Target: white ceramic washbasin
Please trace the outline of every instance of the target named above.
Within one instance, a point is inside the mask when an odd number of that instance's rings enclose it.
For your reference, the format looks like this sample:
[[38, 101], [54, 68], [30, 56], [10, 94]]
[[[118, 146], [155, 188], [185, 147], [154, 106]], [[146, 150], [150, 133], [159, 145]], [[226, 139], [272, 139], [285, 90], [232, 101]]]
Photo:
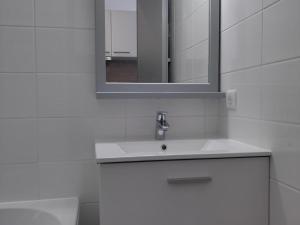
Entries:
[[148, 154], [158, 154], [162, 155], [179, 154], [185, 153], [186, 154], [191, 154], [198, 153], [200, 149], [202, 149], [204, 145], [205, 145], [207, 141], [205, 140], [174, 140], [170, 141], [154, 141], [132, 142], [126, 142], [118, 143], [118, 144], [123, 151], [128, 154], [137, 154], [141, 155]]
[[95, 150], [97, 163], [106, 163], [129, 162], [146, 161], [169, 160], [191, 159], [212, 158], [248, 157], [256, 157], [269, 156], [271, 155], [271, 151], [228, 139], [222, 139], [210, 140], [200, 139], [198, 140], [179, 140], [157, 141], [144, 141], [128, 142], [106, 143], [96, 143]]

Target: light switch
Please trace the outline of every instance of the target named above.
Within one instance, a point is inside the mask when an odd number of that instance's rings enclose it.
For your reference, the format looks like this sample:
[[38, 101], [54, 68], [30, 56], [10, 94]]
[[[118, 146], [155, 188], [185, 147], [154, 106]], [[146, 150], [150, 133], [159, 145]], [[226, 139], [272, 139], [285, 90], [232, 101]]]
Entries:
[[228, 90], [226, 93], [226, 104], [228, 109], [232, 110], [236, 110], [237, 108], [237, 90], [233, 89], [232, 90]]

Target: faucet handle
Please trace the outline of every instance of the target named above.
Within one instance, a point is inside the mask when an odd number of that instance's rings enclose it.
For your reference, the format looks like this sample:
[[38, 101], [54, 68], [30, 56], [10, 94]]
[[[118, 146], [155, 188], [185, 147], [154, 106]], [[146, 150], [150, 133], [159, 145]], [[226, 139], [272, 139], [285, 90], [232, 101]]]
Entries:
[[168, 131], [169, 127], [169, 125], [167, 121], [167, 112], [159, 111], [158, 113], [157, 111], [156, 124], [156, 132], [155, 136], [157, 140], [164, 140], [165, 138], [166, 131]]
[[157, 113], [157, 121], [166, 121], [167, 114], [168, 113], [164, 111], [160, 111], [158, 112]]

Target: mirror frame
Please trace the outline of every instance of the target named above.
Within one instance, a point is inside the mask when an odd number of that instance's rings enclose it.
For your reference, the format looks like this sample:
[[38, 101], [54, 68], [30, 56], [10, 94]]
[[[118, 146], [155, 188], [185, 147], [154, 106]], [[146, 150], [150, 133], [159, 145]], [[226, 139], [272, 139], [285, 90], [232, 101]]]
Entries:
[[110, 83], [106, 82], [106, 72], [105, 49], [105, 0], [96, 0], [96, 30], [95, 34], [96, 46], [96, 89], [97, 97], [116, 97], [120, 98], [141, 97], [194, 97], [206, 95], [214, 95], [219, 96], [221, 92], [220, 91], [220, 12], [221, 14], [220, 5], [220, 0], [210, 0], [210, 8], [209, 53], [208, 83], [204, 84], [200, 83], [196, 84], [172, 83]]

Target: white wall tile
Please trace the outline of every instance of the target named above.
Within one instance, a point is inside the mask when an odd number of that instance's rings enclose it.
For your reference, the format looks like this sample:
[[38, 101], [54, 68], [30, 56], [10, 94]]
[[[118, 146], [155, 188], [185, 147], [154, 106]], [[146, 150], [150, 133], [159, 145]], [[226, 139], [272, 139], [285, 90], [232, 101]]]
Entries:
[[262, 18], [262, 14], [261, 13], [249, 18], [241, 23], [229, 29], [222, 33], [221, 54], [221, 69], [222, 73], [254, 66], [261, 64], [261, 52]]
[[264, 29], [263, 36], [263, 62], [267, 63], [294, 57], [300, 56], [300, 46], [299, 42], [300, 36], [300, 28], [299, 24], [300, 18], [299, 10], [300, 6], [300, 1], [296, 0], [283, 0], [265, 10], [263, 16], [263, 25]]
[[172, 139], [179, 138], [184, 139], [182, 138], [195, 139], [204, 138], [205, 136], [205, 117], [169, 117], [169, 121], [170, 127], [168, 132], [167, 133], [166, 137]]
[[260, 119], [261, 117], [261, 113], [262, 103], [261, 105], [262, 99], [262, 94], [261, 87], [257, 86], [249, 85], [237, 85], [232, 87], [237, 90], [238, 95], [237, 100], [237, 110], [233, 110], [229, 113], [235, 116], [239, 116], [243, 117]]
[[129, 139], [154, 139], [155, 132], [156, 120], [155, 116], [151, 116], [153, 117], [141, 117], [135, 118], [131, 117], [126, 119], [126, 138]]
[[0, 5], [0, 25], [16, 25], [29, 26], [33, 26], [34, 24], [34, 12], [33, 14], [34, 8], [34, 0], [1, 0]]
[[216, 98], [217, 99], [213, 98], [206, 98], [208, 99], [204, 99], [205, 115], [208, 116], [218, 116], [220, 113], [220, 99]]
[[40, 192], [41, 198], [55, 198], [66, 197], [79, 196], [81, 203], [92, 202], [98, 202], [98, 175], [97, 166], [95, 161], [85, 161], [81, 162], [73, 162], [51, 163], [39, 163], [40, 173]]
[[261, 121], [244, 118], [232, 117], [228, 117], [226, 126], [225, 130], [228, 137], [229, 138], [237, 140], [246, 143], [254, 145], [263, 147], [264, 145], [264, 135], [262, 131], [262, 126]]
[[[224, 92], [225, 92], [230, 89], [232, 85], [231, 82], [231, 77], [227, 75], [232, 73], [227, 73], [229, 74], [224, 74], [223, 76], [222, 73], [220, 78], [221, 82], [221, 91]], [[222, 111], [224, 110], [222, 109], [221, 109]]]
[[168, 116], [203, 116], [205, 113], [205, 109], [204, 100], [203, 98], [193, 99], [187, 99], [181, 98], [183, 99], [162, 99], [159, 108], [160, 110], [168, 112]]
[[280, 1], [281, 0], [263, 0], [263, 4], [264, 8], [271, 6], [271, 5], [276, 3]]
[[192, 44], [194, 45], [204, 41], [205, 40], [207, 40], [209, 36], [209, 1], [204, 1], [206, 2], [199, 7], [200, 8], [195, 9], [194, 13], [191, 16], [192, 29], [193, 31], [192, 36], [193, 34], [192, 40]]
[[129, 117], [146, 117], [144, 116], [151, 117], [155, 117], [156, 114], [159, 109], [160, 104], [160, 100], [158, 99], [128, 99], [126, 102], [126, 116]]
[[[33, 119], [0, 119], [0, 164], [17, 163], [32, 163], [37, 161], [36, 134], [36, 121]], [[1, 196], [1, 190], [0, 193]]]
[[188, 16], [192, 13], [193, 9], [193, 2], [191, 1], [187, 2], [186, 4], [182, 3], [180, 6], [182, 7], [182, 14], [183, 18], [187, 17]]
[[22, 72], [20, 73], [29, 72], [34, 72], [35, 65], [34, 62], [34, 29], [32, 28], [3, 27], [0, 27], [0, 72]]
[[235, 24], [248, 17], [261, 10], [262, 8], [262, 0], [250, 0], [252, 1], [246, 0], [222, 0], [221, 3], [222, 16], [221, 25], [221, 29], [224, 30]]
[[32, 74], [13, 74], [0, 74], [0, 118], [8, 118], [17, 117], [21, 118], [28, 117], [34, 117], [36, 114], [36, 95], [35, 76]]
[[81, 203], [80, 208], [79, 225], [99, 225], [99, 210], [98, 203], [89, 203], [87, 204], [82, 204]]
[[95, 16], [94, 11], [95, 0], [50, 0], [52, 1], [44, 0], [36, 0], [36, 16], [37, 26], [56, 27], [68, 27], [85, 28], [89, 28], [94, 27], [95, 23]]
[[95, 89], [94, 89], [90, 92], [90, 96], [88, 100], [88, 112], [87, 114], [92, 117], [102, 117], [100, 116], [107, 117], [113, 117], [111, 118], [118, 117], [125, 117], [126, 104], [126, 100], [122, 99], [97, 99], [95, 96]]
[[219, 114], [221, 117], [228, 116], [228, 110], [226, 104], [226, 99], [224, 98], [222, 99], [220, 99], [219, 108]]
[[264, 66], [262, 70], [262, 84], [264, 85], [263, 90], [263, 115], [264, 119], [271, 120], [286, 122], [297, 123], [300, 121], [300, 113], [299, 115], [300, 106], [299, 101], [300, 93], [299, 89], [300, 83], [299, 71], [300, 67], [300, 62], [298, 59]]
[[219, 116], [207, 116], [205, 119], [205, 137], [208, 138], [216, 139], [217, 138], [224, 138], [221, 133], [220, 130], [219, 123], [220, 125], [220, 120]]
[[87, 73], [94, 72], [95, 49], [94, 38], [94, 31], [90, 30], [63, 29], [49, 28], [38, 28], [36, 32], [37, 52], [37, 68], [38, 72], [61, 73]]
[[193, 36], [193, 24], [191, 18], [192, 17], [188, 17], [182, 21], [182, 26], [181, 30], [183, 34], [182, 37], [182, 45], [183, 49], [186, 49], [192, 46]]
[[209, 25], [209, 1], [197, 0], [192, 1], [185, 1], [187, 2], [177, 1], [173, 1], [174, 13], [174, 18], [173, 27], [175, 27], [174, 32], [174, 37], [175, 43], [173, 47], [173, 54], [174, 62], [172, 66], [173, 73], [172, 78], [172, 82], [183, 83], [207, 83], [208, 65], [208, 47]]
[[90, 118], [88, 119], [89, 123], [93, 130], [93, 139], [95, 140], [104, 141], [108, 141], [123, 140], [125, 137], [126, 123], [125, 118], [121, 118], [115, 117], [116, 118], [110, 117], [99, 117], [97, 118]]
[[223, 88], [223, 92], [229, 89], [233, 89], [237, 90], [237, 110], [228, 110], [228, 115], [235, 116], [261, 119], [262, 97], [262, 88], [260, 84], [261, 70], [260, 68], [255, 68], [253, 69], [245, 70], [226, 74], [223, 78], [226, 79], [227, 84], [226, 88], [227, 89]]
[[206, 81], [201, 83], [208, 83], [208, 78], [209, 58], [208, 59], [209, 52], [209, 41], [205, 41], [193, 47], [192, 52], [192, 62], [191, 83], [198, 83], [196, 82], [192, 82], [200, 78], [202, 78]]
[[300, 220], [299, 210], [300, 206], [300, 194], [299, 190], [295, 190], [288, 187], [284, 185], [276, 183], [277, 182], [273, 181], [271, 183], [271, 199], [270, 220], [270, 224], [275, 225], [298, 225]]
[[228, 117], [225, 115], [221, 115], [219, 118], [219, 127], [218, 125], [219, 135], [223, 138], [228, 138], [228, 128], [229, 124]]
[[87, 74], [38, 74], [38, 112], [40, 117], [75, 116], [81, 116], [85, 115], [88, 111], [88, 97], [91, 97], [89, 92], [93, 92], [91, 85], [91, 75]]
[[29, 164], [27, 165], [14, 165], [0, 166], [0, 185], [1, 189], [0, 194], [0, 201], [14, 201], [31, 200], [39, 198], [39, 183], [38, 168], [36, 164]]
[[300, 84], [300, 78], [299, 74], [300, 68], [300, 59], [294, 59], [296, 60], [291, 60], [283, 62], [266, 65], [262, 67], [262, 72], [260, 81], [262, 85], [276, 86], [280, 86], [285, 87], [288, 89], [288, 86], [299, 86]]
[[[57, 74], [47, 73], [45, 74], [38, 74], [38, 113], [40, 117], [72, 117], [77, 116], [100, 117], [102, 116], [107, 117], [125, 117], [125, 107], [126, 99], [97, 99], [95, 92], [95, 74], [92, 73], [88, 74]], [[138, 113], [138, 109], [136, 107], [136, 113]], [[156, 112], [154, 108], [152, 112]], [[146, 104], [142, 104], [146, 107]]]
[[300, 189], [300, 179], [299, 174], [300, 166], [300, 142], [299, 144], [300, 126], [298, 125], [288, 124], [282, 123], [264, 122], [262, 129], [264, 136], [264, 140], [266, 148], [272, 149], [271, 170], [271, 177], [282, 182], [294, 187]]
[[38, 138], [39, 160], [45, 162], [67, 161], [75, 160], [94, 159], [94, 141], [93, 131], [87, 119], [81, 118], [62, 118], [58, 119], [38, 119]]
[[[300, 59], [290, 59], [300, 57], [300, 44], [299, 12], [300, 2], [296, 0], [263, 0], [263, 18], [257, 24], [247, 28], [248, 31], [257, 34], [263, 29], [263, 33], [258, 34], [263, 40], [263, 44], [255, 44], [255, 38], [250, 34], [243, 37], [249, 48], [257, 49], [257, 63], [261, 59], [264, 66], [259, 65], [254, 68], [232, 73], [227, 73], [231, 70], [240, 69], [240, 56], [244, 60], [247, 47], [239, 45], [231, 35], [232, 46], [226, 42], [226, 32], [231, 32], [239, 26], [260, 14], [248, 18], [239, 24], [232, 27], [222, 34], [223, 43], [222, 64], [222, 73], [226, 72], [222, 77], [222, 91], [234, 88], [238, 89], [238, 107], [236, 111], [232, 112], [226, 110], [224, 104], [221, 108], [223, 117], [221, 126], [223, 131], [223, 135], [251, 144], [264, 147], [272, 150], [271, 167], [271, 225], [294, 225], [299, 224], [300, 219], [298, 211], [300, 200], [300, 181], [299, 177], [300, 147], [299, 137], [300, 107], [299, 101], [300, 93], [299, 89], [300, 79], [299, 73], [300, 69]], [[231, 18], [235, 17], [234, 8], [223, 8]], [[242, 36], [244, 32], [240, 29], [235, 31]], [[223, 48], [228, 49], [229, 54], [224, 54]], [[255, 1], [247, 1], [247, 4], [254, 4]], [[240, 47], [237, 51], [231, 46]], [[230, 0], [223, 0], [222, 5]], [[230, 58], [233, 54], [236, 59]], [[262, 115], [259, 117], [259, 110]], [[247, 5], [247, 10], [251, 9]], [[249, 67], [248, 65], [241, 68]]]
[[232, 86], [237, 85], [250, 85], [257, 86], [261, 85], [262, 75], [261, 67], [260, 66], [258, 67], [247, 69], [240, 71], [228, 73], [222, 76], [222, 78], [226, 79], [227, 84], [223, 86], [226, 86], [225, 90], [229, 88], [232, 88]]
[[262, 94], [263, 98], [262, 115], [265, 120], [270, 120], [283, 122], [300, 123], [300, 113], [299, 115], [300, 105], [299, 101], [300, 93], [299, 86], [264, 86]]
[[182, 70], [183, 74], [179, 75], [181, 80], [176, 81], [179, 83], [180, 82], [185, 82], [188, 80], [192, 79], [193, 75], [193, 71], [194, 53], [194, 48], [188, 48], [182, 52], [181, 61], [182, 59]]

